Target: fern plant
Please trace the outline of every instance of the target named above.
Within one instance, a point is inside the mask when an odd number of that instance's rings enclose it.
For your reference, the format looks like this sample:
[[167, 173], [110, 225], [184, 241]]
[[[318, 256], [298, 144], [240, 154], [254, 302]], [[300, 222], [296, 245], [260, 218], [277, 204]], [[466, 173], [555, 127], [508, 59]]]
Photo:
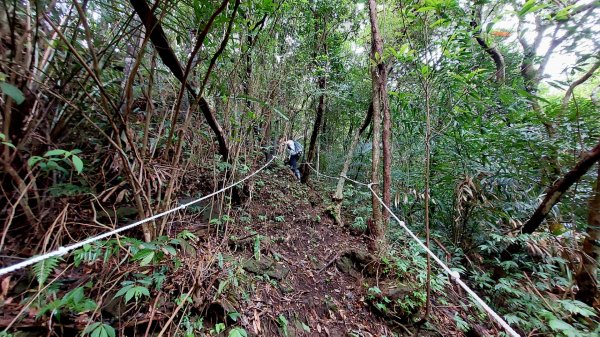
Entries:
[[59, 257], [52, 257], [41, 261], [35, 264], [32, 268], [36, 279], [40, 287], [44, 285], [51, 273], [55, 270], [58, 265], [61, 258]]

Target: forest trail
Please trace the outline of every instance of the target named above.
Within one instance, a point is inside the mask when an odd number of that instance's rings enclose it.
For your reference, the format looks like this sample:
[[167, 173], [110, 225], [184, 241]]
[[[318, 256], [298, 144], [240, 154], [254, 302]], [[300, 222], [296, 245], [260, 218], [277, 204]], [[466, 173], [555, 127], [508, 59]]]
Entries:
[[[245, 227], [237, 226], [235, 236], [243, 238], [240, 244], [230, 243], [233, 253], [246, 271], [254, 275], [254, 293], [250, 295], [249, 302], [241, 306], [240, 313], [249, 320], [249, 330], [260, 336], [329, 336], [333, 337], [352, 336], [392, 336], [392, 331], [400, 336], [409, 331], [400, 324], [390, 322], [375, 314], [368, 300], [367, 280], [369, 273], [362, 270], [371, 268], [356, 262], [367, 256], [367, 239], [365, 235], [354, 235], [348, 228], [335, 225], [327, 210], [328, 195], [317, 187], [308, 187], [297, 182], [287, 168], [277, 167], [258, 174], [251, 184], [254, 191], [238, 217], [264, 220]], [[414, 336], [439, 336], [439, 334], [421, 330]], [[447, 336], [452, 336], [451, 328], [446, 327]], [[262, 238], [258, 249], [255, 237]]]
[[[0, 327], [17, 329], [22, 337], [37, 336], [52, 324], [61, 329], [63, 336], [74, 336], [87, 327], [90, 315], [87, 310], [54, 318], [55, 322], [34, 319], [38, 313], [50, 309], [60, 311], [71, 306], [73, 311], [88, 296], [96, 302], [104, 320], [115, 327], [123, 336], [136, 335], [145, 330], [147, 336], [160, 336], [160, 330], [171, 336], [187, 328], [188, 336], [237, 336], [234, 329], [242, 329], [250, 336], [325, 336], [329, 337], [420, 336], [463, 336], [452, 319], [456, 315], [467, 316], [471, 310], [464, 306], [465, 298], [448, 286], [444, 299], [432, 298], [434, 305], [429, 325], [418, 330], [410, 324], [422, 314], [420, 304], [408, 309], [397, 308], [397, 303], [409, 302], [419, 288], [417, 280], [402, 277], [390, 262], [383, 262], [367, 252], [368, 237], [364, 234], [335, 224], [329, 213], [329, 197], [325, 187], [317, 179], [309, 186], [298, 182], [287, 167], [274, 163], [245, 182], [228, 215], [207, 215], [199, 208], [189, 209], [184, 221], [174, 222], [164, 240], [148, 244], [122, 237], [121, 249], [128, 246], [133, 261], [125, 264], [123, 251], [102, 263], [93, 246], [73, 253], [75, 260], [91, 256], [89, 262], [71, 269], [69, 265], [72, 257], [67, 254], [49, 275], [50, 284], [65, 300], [51, 302], [45, 308], [36, 301], [24, 306], [27, 294], [19, 292], [32, 280], [26, 272], [16, 274], [2, 290], [4, 296], [9, 298], [0, 317]], [[143, 249], [167, 252], [163, 242], [179, 238], [181, 232], [194, 233], [196, 240], [175, 254], [165, 254], [163, 260], [147, 259]], [[101, 291], [108, 284], [115, 286], [114, 279], [118, 279], [124, 290], [128, 283], [141, 285], [150, 289], [147, 298], [135, 294], [136, 304], [132, 311], [118, 294], [117, 290]], [[206, 195], [211, 192], [205, 184], [207, 180], [197, 175], [184, 185], [191, 190], [198, 188]], [[96, 245], [98, 252], [110, 252], [111, 241], [119, 252], [117, 240], [110, 240]], [[477, 324], [474, 336], [494, 333]], [[74, 290], [87, 288], [74, 303], [70, 303]], [[449, 299], [453, 304], [435, 305]]]
[[[260, 320], [251, 322], [254, 329], [264, 336], [374, 336], [390, 335], [389, 329], [384, 321], [369, 310], [364, 300], [365, 289], [361, 285], [360, 276], [340, 272], [335, 266], [335, 262], [344, 252], [359, 249], [366, 249], [365, 239], [351, 235], [348, 230], [335, 225], [326, 212], [324, 201], [327, 196], [295, 181], [287, 168], [275, 168], [257, 176], [254, 180], [254, 192], [246, 207], [251, 218], [265, 220], [250, 226], [250, 231], [261, 237], [260, 260], [256, 260], [256, 249], [244, 249], [234, 244], [234, 249], [245, 257], [244, 269], [258, 277], [256, 291], [250, 298], [252, 304], [241, 310], [247, 318]], [[284, 318], [288, 323], [284, 333]]]

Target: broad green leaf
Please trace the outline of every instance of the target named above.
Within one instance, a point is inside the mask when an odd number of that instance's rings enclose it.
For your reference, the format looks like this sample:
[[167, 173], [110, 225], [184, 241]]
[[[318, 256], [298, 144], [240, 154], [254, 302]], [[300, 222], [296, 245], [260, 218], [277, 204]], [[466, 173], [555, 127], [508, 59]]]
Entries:
[[570, 10], [576, 5], [570, 5], [560, 10], [555, 14], [554, 19], [558, 21], [565, 21], [569, 19], [570, 15]]
[[218, 333], [223, 332], [225, 329], [225, 324], [223, 323], [219, 323], [215, 325], [215, 332]]
[[82, 174], [81, 173], [83, 169], [83, 163], [81, 159], [77, 156], [76, 155], [72, 155], [71, 160], [78, 174]]
[[151, 251], [153, 252], [151, 252], [141, 260], [140, 264], [141, 266], [145, 266], [151, 263], [155, 255], [155, 252]]
[[536, 5], [536, 0], [528, 0], [524, 5], [521, 10], [518, 11], [518, 16], [521, 17], [525, 16], [526, 14], [531, 13], [543, 8], [547, 7], [547, 5], [546, 4]]
[[142, 286], [135, 286], [133, 287], [132, 287], [126, 292], [125, 297], [125, 301], [126, 303], [130, 301], [133, 297], [137, 301], [142, 295], [148, 297], [150, 296], [149, 290], [146, 287]]
[[163, 250], [164, 252], [173, 256], [177, 255], [177, 253], [176, 249], [172, 246], [167, 245], [163, 247]]
[[84, 329], [83, 334], [89, 334], [102, 324], [103, 323], [97, 322], [96, 322], [89, 325]]
[[436, 8], [434, 7], [428, 6], [424, 6], [426, 7], [422, 7], [418, 9], [417, 8], [417, 12], [421, 13], [422, 12], [432, 11], [436, 11]]
[[[57, 163], [56, 161], [48, 161], [45, 168], [49, 170], [56, 170], [66, 174], [68, 174], [68, 171]], [[39, 166], [42, 167], [42, 165]]]
[[444, 18], [442, 18], [437, 20], [429, 26], [432, 28], [434, 28], [441, 25], [442, 25], [449, 21], [448, 20]]
[[148, 289], [144, 287], [138, 286], [139, 293], [147, 297], [151, 296], [150, 295], [150, 293]]
[[129, 302], [135, 295], [135, 287], [133, 287], [130, 289], [125, 294], [125, 303]]
[[229, 331], [228, 337], [247, 337], [247, 333], [245, 329], [238, 327], [236, 327]]
[[537, 0], [528, 0], [518, 12], [517, 14], [520, 16], [522, 16], [526, 14], [535, 4]]
[[44, 154], [44, 157], [56, 156], [65, 155], [69, 152], [66, 151], [61, 149], [54, 149], [49, 151]]
[[241, 317], [241, 314], [237, 312], [231, 312], [227, 315], [235, 322], [237, 322], [238, 318]]
[[114, 298], [116, 298], [122, 296], [127, 293], [127, 291], [133, 287], [133, 285], [129, 284], [130, 285], [125, 285], [115, 294]]
[[114, 328], [113, 327], [109, 325], [104, 323], [97, 322], [90, 325], [84, 330], [83, 335], [88, 335], [91, 337], [114, 337], [116, 336], [116, 332]]
[[5, 94], [13, 99], [17, 104], [18, 105], [22, 103], [25, 99], [24, 95], [23, 95], [22, 91], [13, 85], [5, 82], [1, 82], [3, 83], [0, 83], [0, 88]]

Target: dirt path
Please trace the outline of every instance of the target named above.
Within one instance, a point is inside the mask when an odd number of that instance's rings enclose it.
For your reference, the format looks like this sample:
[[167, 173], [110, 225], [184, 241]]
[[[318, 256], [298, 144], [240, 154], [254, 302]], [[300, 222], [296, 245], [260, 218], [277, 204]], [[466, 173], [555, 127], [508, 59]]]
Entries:
[[[52, 335], [77, 336], [91, 321], [100, 321], [113, 327], [122, 336], [141, 335], [156, 336], [161, 329], [168, 329], [164, 335], [196, 336], [244, 336], [231, 333], [241, 328], [250, 336], [272, 337], [276, 336], [381, 337], [402, 336], [403, 328], [376, 315], [369, 303], [368, 288], [374, 284], [381, 285], [371, 274], [365, 279], [362, 267], [346, 268], [339, 262], [346, 252], [365, 251], [367, 246], [364, 238], [352, 235], [347, 228], [336, 226], [326, 212], [329, 196], [325, 193], [298, 183], [286, 167], [274, 167], [264, 171], [248, 182], [242, 191], [242, 204], [235, 206], [229, 217], [216, 219], [214, 214], [208, 215], [201, 209], [172, 225], [168, 234], [171, 239], [184, 229], [194, 232], [198, 239], [194, 245], [180, 251], [176, 258], [164, 254], [164, 259], [151, 265], [140, 265], [138, 260], [127, 264], [124, 249], [114, 249], [116, 255], [104, 262], [99, 257], [74, 268], [68, 268], [71, 260], [65, 259], [49, 276], [59, 278], [67, 267], [69, 281], [56, 282], [54, 295], [27, 308], [23, 304], [33, 279], [28, 273], [17, 274], [3, 286], [3, 294], [10, 297], [0, 311], [0, 327], [11, 326], [23, 336]], [[85, 286], [85, 295], [99, 304], [92, 320], [89, 311], [65, 306], [61, 317], [36, 316], [42, 306], [53, 299], [65, 297], [68, 292], [81, 285]], [[163, 275], [165, 281], [159, 286], [148, 286], [148, 295], [128, 303], [115, 293], [129, 282], [141, 282]], [[193, 294], [189, 301], [179, 302], [187, 294]], [[16, 315], [22, 316], [15, 324], [11, 323]], [[138, 247], [141, 243], [129, 243]], [[417, 336], [428, 336], [419, 332]]]
[[[364, 298], [365, 290], [359, 272], [352, 276], [337, 270], [335, 261], [344, 251], [367, 248], [364, 240], [351, 235], [348, 230], [334, 225], [332, 219], [324, 212], [326, 195], [322, 195], [294, 181], [283, 167], [261, 174], [254, 182], [254, 192], [246, 207], [251, 218], [263, 220], [250, 226], [261, 238], [260, 261], [256, 260], [256, 238], [252, 250], [246, 250], [247, 261], [243, 268], [258, 276], [256, 291], [250, 300], [255, 304], [243, 316], [255, 318], [252, 327], [262, 336], [286, 335], [293, 336], [391, 336], [389, 328], [382, 319], [371, 313]], [[262, 273], [273, 274], [264, 279]]]

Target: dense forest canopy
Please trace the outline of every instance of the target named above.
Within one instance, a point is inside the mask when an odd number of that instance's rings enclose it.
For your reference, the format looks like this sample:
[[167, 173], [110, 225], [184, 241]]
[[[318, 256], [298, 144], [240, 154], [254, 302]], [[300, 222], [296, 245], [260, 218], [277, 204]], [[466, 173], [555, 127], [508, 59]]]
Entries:
[[[407, 1], [289, 0], [7, 0], [0, 2], [0, 210], [0, 265], [5, 267], [184, 205], [181, 209], [23, 269], [0, 274], [0, 336], [54, 335], [313, 336], [484, 336], [509, 334], [468, 296], [405, 230], [410, 229], [517, 333], [524, 336], [597, 336], [600, 332], [599, 252], [600, 248], [600, 2], [596, 0], [411, 0]], [[297, 140], [304, 149], [299, 161], [301, 180], [297, 182], [288, 166], [286, 140]], [[274, 303], [257, 299], [277, 291]], [[214, 191], [220, 192], [195, 204], [186, 204]]]

